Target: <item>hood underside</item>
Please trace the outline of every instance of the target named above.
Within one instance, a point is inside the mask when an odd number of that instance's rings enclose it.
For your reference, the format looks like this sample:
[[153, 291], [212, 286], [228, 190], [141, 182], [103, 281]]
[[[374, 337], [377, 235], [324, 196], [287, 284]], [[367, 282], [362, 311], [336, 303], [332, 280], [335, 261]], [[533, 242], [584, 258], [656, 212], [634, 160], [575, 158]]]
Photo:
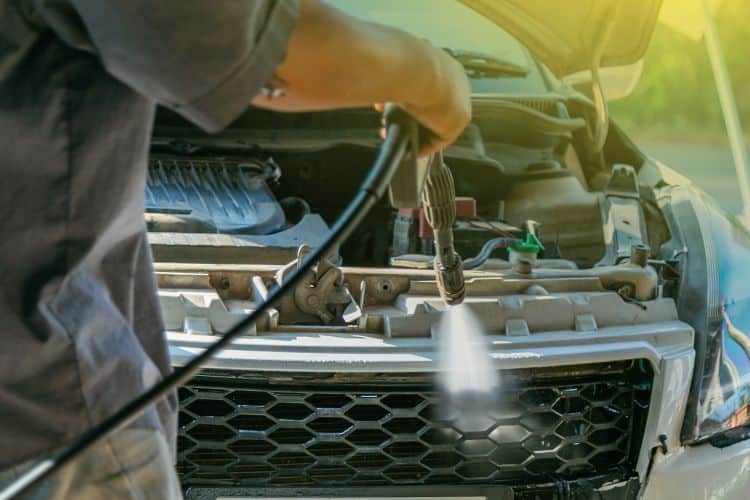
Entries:
[[662, 0], [572, 0], [565, 2], [554, 0], [459, 0], [493, 21], [521, 41], [559, 78], [597, 66], [624, 66], [635, 63], [644, 56], [654, 30]]

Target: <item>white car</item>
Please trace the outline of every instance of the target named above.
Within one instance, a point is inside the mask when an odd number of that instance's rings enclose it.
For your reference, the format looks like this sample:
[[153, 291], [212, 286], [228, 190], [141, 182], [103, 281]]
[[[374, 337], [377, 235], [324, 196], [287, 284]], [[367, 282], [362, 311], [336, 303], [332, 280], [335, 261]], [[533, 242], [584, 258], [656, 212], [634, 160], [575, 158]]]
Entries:
[[[743, 227], [686, 179], [643, 154], [606, 115], [607, 67], [630, 67], [642, 59], [655, 24], [660, 1], [385, 0], [362, 2], [339, 0], [331, 3], [352, 14], [413, 32], [450, 51], [466, 68], [474, 89], [474, 119], [460, 139], [443, 153], [456, 181], [459, 220], [453, 230], [462, 257], [480, 256], [466, 272], [467, 303], [481, 323], [501, 382], [496, 410], [471, 424], [440, 411], [441, 396], [433, 379], [440, 365], [434, 331], [444, 310], [430, 265], [432, 234], [419, 209], [394, 210], [384, 199], [336, 255], [318, 265], [308, 280], [180, 390], [178, 469], [187, 498], [482, 498], [513, 499], [750, 498], [750, 280], [750, 237]], [[378, 146], [379, 116], [371, 109], [285, 115], [252, 109], [219, 136], [206, 136], [167, 111], [157, 116], [150, 167], [147, 219], [173, 361], [182, 365], [260, 302], [306, 248], [318, 245], [371, 163]], [[499, 236], [517, 239], [514, 248], [481, 253], [483, 244]], [[576, 89], [559, 79], [578, 72]], [[511, 264], [509, 254], [518, 250], [526, 257]]]

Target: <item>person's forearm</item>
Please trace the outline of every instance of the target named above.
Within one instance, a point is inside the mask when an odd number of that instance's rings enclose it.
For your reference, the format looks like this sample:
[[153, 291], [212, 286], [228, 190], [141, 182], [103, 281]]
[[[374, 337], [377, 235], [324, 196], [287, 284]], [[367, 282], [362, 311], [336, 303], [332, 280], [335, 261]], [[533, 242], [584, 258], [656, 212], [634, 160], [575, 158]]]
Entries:
[[471, 116], [470, 85], [462, 66], [443, 51], [432, 46], [428, 42], [396, 29], [356, 19], [315, 0], [301, 0], [300, 18], [288, 44], [286, 58], [276, 71], [276, 78], [284, 95], [271, 98], [261, 95], [252, 100], [254, 105], [280, 111], [308, 111], [349, 107], [370, 106], [387, 102], [394, 102], [400, 105], [428, 131], [420, 145], [420, 154], [425, 155], [444, 148], [453, 142], [468, 123]]
[[412, 103], [425, 98], [429, 88], [429, 82], [437, 77], [439, 62], [428, 44], [398, 30], [356, 19], [315, 0], [302, 0], [299, 22], [290, 40], [285, 60], [277, 70], [276, 75], [286, 95], [272, 99], [260, 95], [253, 100], [254, 105], [281, 111], [304, 111], [345, 107], [369, 106], [376, 102], [391, 101]]

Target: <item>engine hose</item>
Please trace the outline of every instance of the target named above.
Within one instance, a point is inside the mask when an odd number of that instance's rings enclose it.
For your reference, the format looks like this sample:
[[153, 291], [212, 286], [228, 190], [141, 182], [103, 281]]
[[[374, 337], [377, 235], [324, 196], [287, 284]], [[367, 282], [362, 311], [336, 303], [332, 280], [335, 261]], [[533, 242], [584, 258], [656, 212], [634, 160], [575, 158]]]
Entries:
[[500, 237], [486, 241], [480, 251], [475, 257], [465, 260], [463, 264], [464, 269], [476, 269], [486, 262], [490, 257], [493, 251], [498, 248], [508, 248], [518, 241], [516, 240], [518, 239], [506, 237]]
[[128, 403], [115, 413], [85, 432], [76, 440], [65, 448], [40, 461], [11, 483], [0, 491], [0, 500], [9, 500], [18, 497], [77, 457], [95, 443], [130, 423], [152, 405], [192, 378], [202, 366], [255, 323], [267, 309], [274, 305], [284, 294], [292, 290], [308, 273], [313, 264], [322, 259], [335, 247], [347, 239], [385, 192], [390, 181], [409, 148], [411, 154], [415, 159], [418, 137], [418, 128], [416, 122], [400, 109], [391, 105], [386, 108], [385, 119], [387, 134], [373, 165], [357, 193], [334, 223], [325, 241], [306, 257], [301, 266], [297, 267], [280, 286], [271, 291], [266, 301], [224, 333], [222, 337], [181, 367], [175, 370], [145, 392]]

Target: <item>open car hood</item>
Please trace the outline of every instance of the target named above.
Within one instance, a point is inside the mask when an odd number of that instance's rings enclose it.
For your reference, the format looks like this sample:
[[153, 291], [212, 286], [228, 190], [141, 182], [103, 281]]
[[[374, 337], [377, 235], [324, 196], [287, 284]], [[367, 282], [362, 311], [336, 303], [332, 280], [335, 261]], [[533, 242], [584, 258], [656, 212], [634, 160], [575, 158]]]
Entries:
[[594, 64], [602, 67], [630, 65], [642, 59], [650, 41], [657, 19], [662, 0], [570, 0], [563, 2], [556, 0], [459, 0], [463, 3], [495, 22], [522, 42], [559, 78], [581, 71], [591, 69]]

